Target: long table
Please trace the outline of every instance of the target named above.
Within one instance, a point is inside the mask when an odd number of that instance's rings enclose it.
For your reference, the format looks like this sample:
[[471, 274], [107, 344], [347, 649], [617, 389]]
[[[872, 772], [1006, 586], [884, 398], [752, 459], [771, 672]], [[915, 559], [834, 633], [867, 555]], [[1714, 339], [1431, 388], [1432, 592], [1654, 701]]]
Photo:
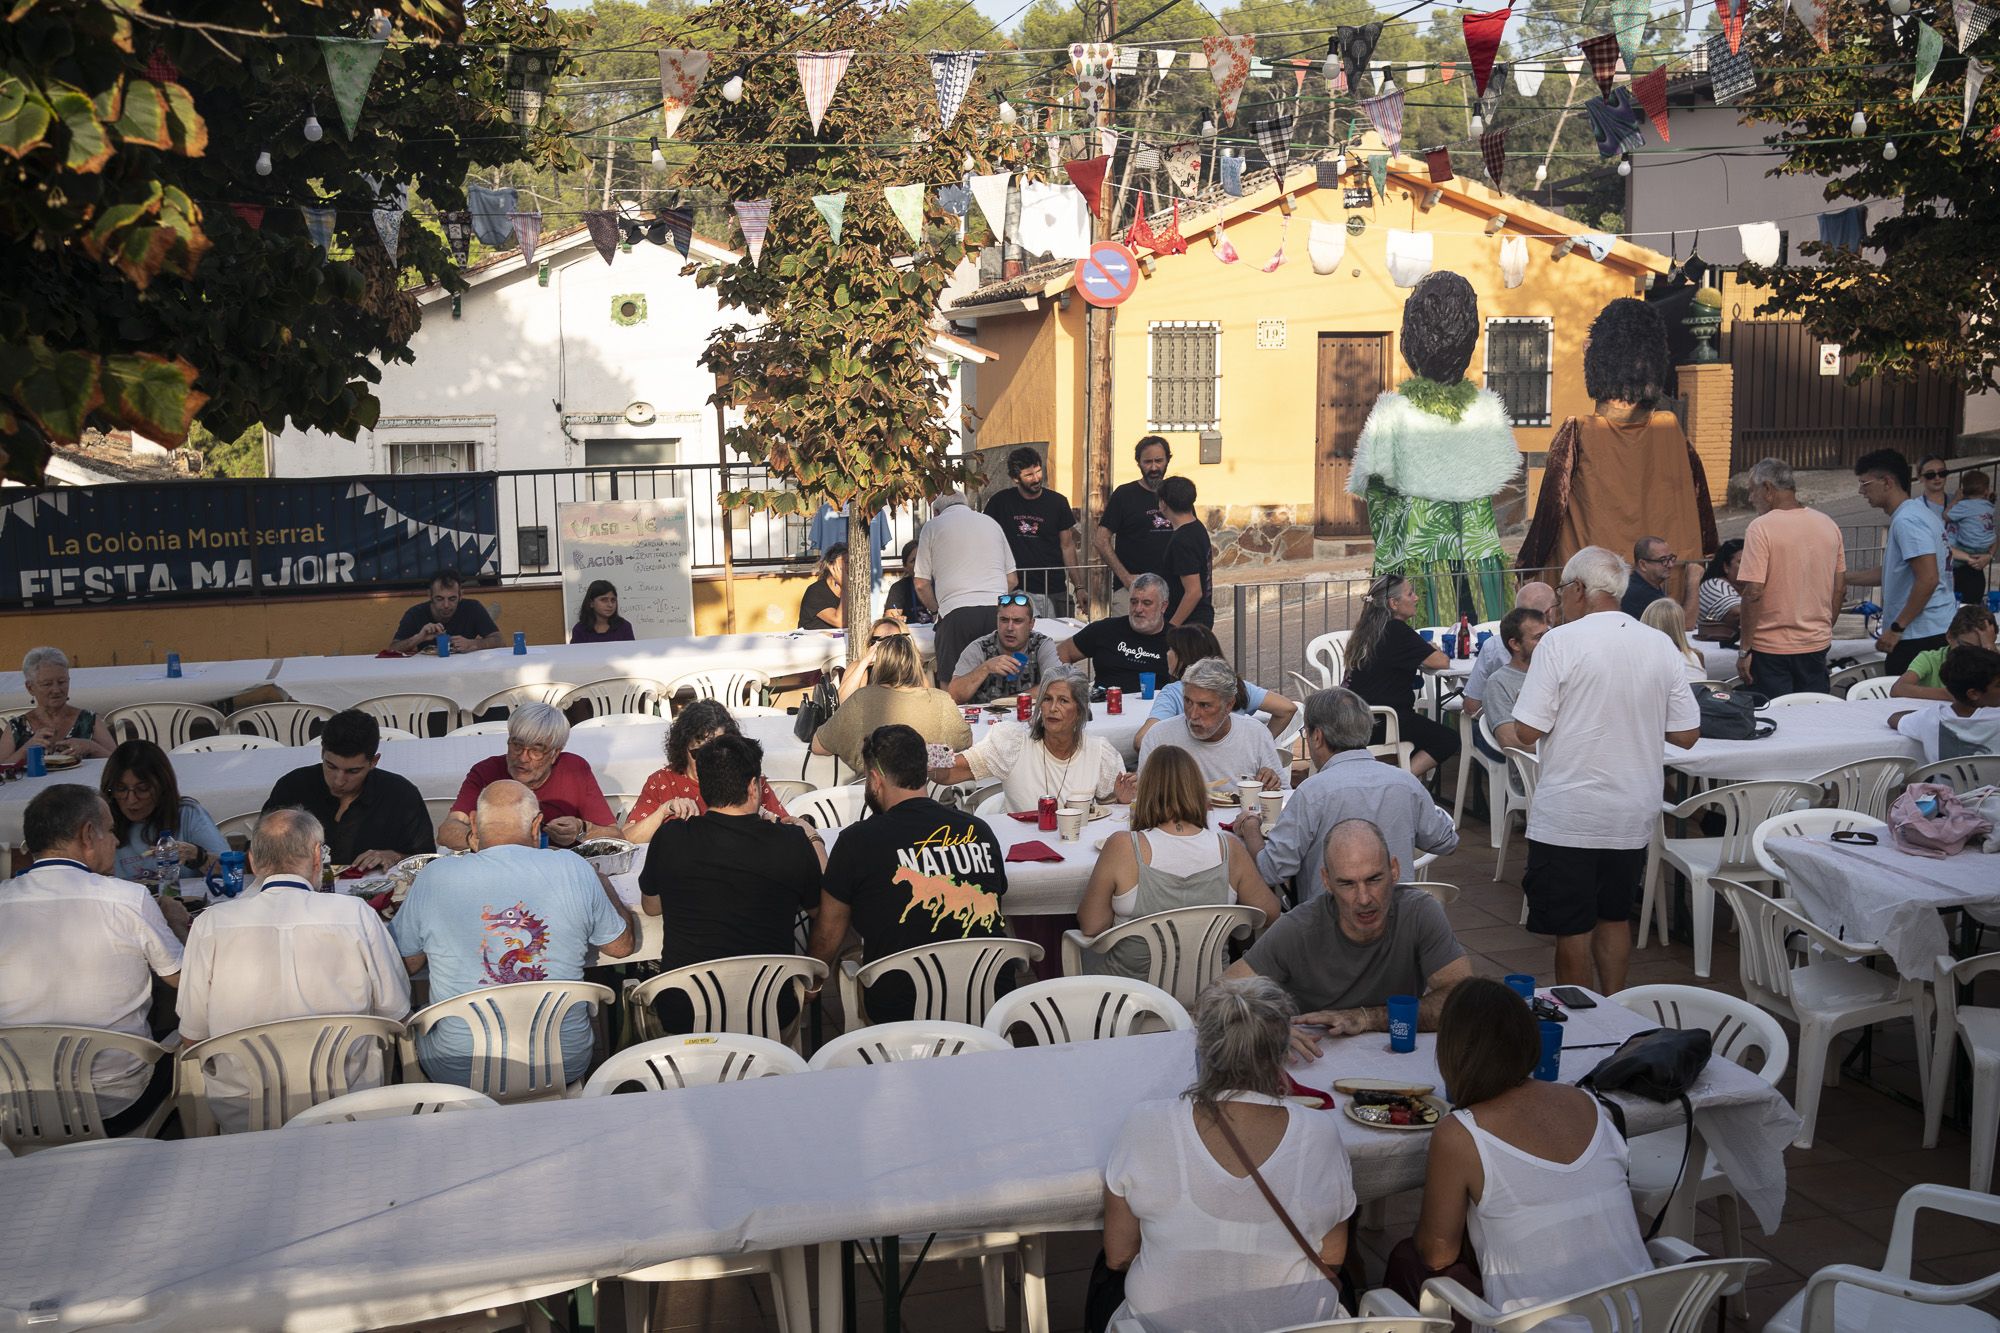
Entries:
[[1976, 840], [1963, 852], [1941, 859], [1917, 856], [1892, 846], [1885, 835], [1875, 846], [1834, 843], [1828, 835], [1772, 838], [1768, 848], [1786, 868], [1788, 889], [1811, 920], [1843, 938], [1880, 943], [1902, 976], [1934, 982], [1937, 958], [1949, 952], [1949, 936], [1939, 912], [1963, 908], [1985, 922], [2000, 919], [2000, 856], [1980, 853]]
[[[374, 1328], [526, 1300], [673, 1259], [945, 1230], [1094, 1228], [1100, 1216], [1103, 1165], [1133, 1103], [1178, 1096], [1194, 1074], [1191, 1034], [1168, 1034], [819, 1072], [677, 1091], [41, 1154], [0, 1163], [0, 1329], [57, 1333], [112, 1324], [153, 1331], [283, 1327], [292, 1333]], [[1774, 1088], [1727, 1061], [1716, 1060], [1694, 1086], [1695, 1124], [1767, 1230], [1776, 1225], [1784, 1199], [1783, 1151], [1799, 1121]], [[1340, 1125], [1362, 1201], [1422, 1185], [1429, 1136], [1364, 1127], [1342, 1119]], [[1300, 1079], [1324, 1088], [1334, 1076], [1380, 1074], [1435, 1081], [1434, 1038], [1422, 1036], [1415, 1055], [1390, 1056], [1380, 1035], [1339, 1040]], [[1571, 1082], [1594, 1066], [1612, 1043], [1651, 1024], [1607, 1002], [1572, 1019], [1562, 1077]], [[1634, 1133], [1679, 1124], [1678, 1106], [1627, 1101]]]
[[[121, 707], [143, 703], [176, 702], [213, 704], [273, 682], [286, 659], [257, 658], [184, 663], [182, 677], [168, 677], [163, 663], [71, 668], [71, 701], [100, 715]], [[27, 695], [18, 668], [0, 674], [0, 711], [31, 707], [34, 701]]]
[[1687, 750], [1665, 747], [1666, 765], [1693, 776], [1724, 781], [1810, 778], [1843, 764], [1868, 757], [1895, 756], [1921, 760], [1922, 746], [1888, 726], [1891, 716], [1924, 706], [1924, 702], [1906, 699], [1869, 699], [1782, 707], [1765, 714], [1778, 723], [1775, 733], [1760, 740], [1731, 741], [1703, 739]]
[[[1877, 650], [1873, 638], [1845, 638], [1833, 640], [1828, 651], [1829, 670], [1835, 671], [1854, 665], [1882, 660], [1884, 655]], [[1702, 654], [1709, 679], [1727, 681], [1736, 678], [1737, 649], [1706, 640], [1694, 640], [1690, 643]]]

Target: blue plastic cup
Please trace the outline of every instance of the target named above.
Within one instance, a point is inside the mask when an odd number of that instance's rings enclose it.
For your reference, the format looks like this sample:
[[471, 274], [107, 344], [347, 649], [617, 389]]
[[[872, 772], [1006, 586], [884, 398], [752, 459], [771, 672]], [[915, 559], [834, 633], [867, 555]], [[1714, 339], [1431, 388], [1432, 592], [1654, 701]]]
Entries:
[[26, 777], [45, 777], [47, 773], [45, 758], [46, 748], [38, 743], [27, 747], [26, 756]]
[[1434, 637], [1435, 631], [1427, 628], [1418, 631], [1426, 643], [1430, 643], [1434, 641]]
[[1534, 977], [1529, 974], [1509, 974], [1504, 977], [1504, 983], [1525, 1001], [1531, 1001], [1535, 996], [1536, 984]]
[[1141, 691], [1141, 699], [1150, 700], [1155, 697], [1156, 689], [1156, 674], [1151, 672], [1140, 673]]
[[1477, 632], [1476, 639], [1476, 644], [1478, 649], [1482, 652], [1488, 640], [1493, 636], [1493, 631], [1484, 630]]
[[2000, 615], [2000, 589], [1986, 593], [1986, 605], [1989, 611]]
[[1564, 1024], [1550, 1021], [1540, 1021], [1541, 1056], [1534, 1069], [1533, 1076], [1537, 1080], [1553, 1082], [1560, 1081], [1560, 1065], [1564, 1031]]
[[513, 636], [513, 651], [515, 655], [525, 655], [527, 648], [527, 642], [525, 632], [516, 630]]
[[1408, 1053], [1415, 1051], [1420, 999], [1412, 995], [1393, 995], [1387, 998], [1388, 1019], [1391, 1052]]
[[451, 653], [450, 636], [446, 633], [440, 633], [436, 638], [436, 653], [439, 658], [449, 657]]
[[181, 678], [183, 674], [181, 658], [178, 653], [171, 652], [167, 655], [166, 674], [168, 678]]
[[1448, 657], [1457, 657], [1457, 632], [1446, 632], [1441, 637], [1442, 650]]

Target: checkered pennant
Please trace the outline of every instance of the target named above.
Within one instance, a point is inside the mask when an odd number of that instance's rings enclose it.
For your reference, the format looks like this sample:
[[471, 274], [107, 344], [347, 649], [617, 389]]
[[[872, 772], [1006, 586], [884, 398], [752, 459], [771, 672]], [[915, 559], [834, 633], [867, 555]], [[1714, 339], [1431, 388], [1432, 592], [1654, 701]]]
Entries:
[[1962, 54], [1972, 44], [1977, 42], [2000, 16], [2000, 11], [1975, 3], [1971, 0], [1953, 0], [1953, 11], [1958, 30], [1958, 48]]
[[1729, 0], [1716, 0], [1717, 9], [1723, 25], [1723, 30], [1727, 40], [1727, 51], [1733, 55], [1740, 51], [1744, 21], [1749, 0], [1738, 0], [1732, 9]]
[[1613, 86], [1614, 77], [1620, 57], [1620, 50], [1616, 37], [1610, 34], [1601, 34], [1587, 39], [1580, 44], [1582, 51], [1589, 61], [1592, 72], [1602, 92], [1608, 94]]
[[1728, 105], [1755, 90], [1757, 80], [1754, 67], [1748, 55], [1729, 52], [1726, 34], [1717, 34], [1708, 39], [1707, 60], [1713, 98], [1718, 105]]
[[514, 47], [509, 49], [504, 76], [506, 100], [511, 118], [524, 136], [531, 132], [539, 118], [559, 56], [558, 47]]
[[1318, 161], [1315, 165], [1315, 183], [1318, 188], [1327, 189], [1339, 189], [1346, 167], [1345, 157], [1341, 156], [1334, 159]]
[[977, 66], [985, 54], [980, 50], [948, 51], [934, 50], [928, 54], [942, 130], [949, 129], [960, 109], [969, 89]]
[[1494, 129], [1480, 137], [1479, 144], [1481, 155], [1490, 180], [1496, 188], [1500, 186], [1505, 159], [1505, 129]]
[[1276, 175], [1278, 183], [1282, 188], [1289, 159], [1290, 146], [1294, 129], [1294, 119], [1287, 114], [1254, 121], [1252, 127], [1254, 136], [1267, 162]]
[[1670, 141], [1667, 96], [1667, 73], [1664, 66], [1659, 66], [1634, 81], [1631, 86], [1634, 96], [1661, 137], [1663, 142]]
[[1425, 155], [1428, 168], [1430, 183], [1441, 184], [1455, 179], [1448, 148], [1437, 148], [1428, 151]]
[[798, 52], [794, 57], [805, 98], [814, 135], [818, 135], [823, 117], [854, 53], [850, 49], [831, 52]]
[[1382, 137], [1385, 146], [1391, 153], [1395, 152], [1401, 141], [1404, 104], [1404, 93], [1400, 88], [1381, 96], [1361, 100], [1360, 107], [1372, 125]]

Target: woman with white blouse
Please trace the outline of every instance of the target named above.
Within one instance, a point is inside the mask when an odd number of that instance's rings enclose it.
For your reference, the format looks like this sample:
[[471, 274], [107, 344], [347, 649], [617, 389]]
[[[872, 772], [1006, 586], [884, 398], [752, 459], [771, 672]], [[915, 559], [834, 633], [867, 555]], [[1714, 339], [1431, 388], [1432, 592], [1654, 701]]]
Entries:
[[1030, 723], [1011, 722], [994, 725], [985, 737], [954, 757], [950, 766], [932, 769], [932, 780], [943, 785], [999, 779], [1002, 783], [1008, 810], [1033, 811], [1043, 796], [1054, 796], [1060, 805], [1087, 808], [1093, 801], [1129, 803], [1137, 788], [1136, 778], [1125, 771], [1123, 760], [1111, 742], [1086, 734], [1085, 725], [1090, 715], [1087, 680], [1080, 670], [1066, 667], [1048, 672], [1040, 685]]

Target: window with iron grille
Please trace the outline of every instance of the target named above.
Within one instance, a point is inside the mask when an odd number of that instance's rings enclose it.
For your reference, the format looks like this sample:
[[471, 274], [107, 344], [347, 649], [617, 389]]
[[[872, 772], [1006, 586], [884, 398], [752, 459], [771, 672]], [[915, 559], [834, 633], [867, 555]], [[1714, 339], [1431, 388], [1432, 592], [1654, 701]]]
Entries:
[[388, 443], [387, 448], [389, 471], [396, 474], [411, 474], [453, 472], [467, 472], [475, 470], [477, 447], [474, 441], [412, 441]]
[[1212, 321], [1153, 322], [1149, 327], [1149, 430], [1201, 430], [1219, 427], [1220, 367], [1219, 360], [1220, 324]]
[[1551, 424], [1552, 342], [1552, 321], [1545, 318], [1506, 317], [1489, 319], [1486, 324], [1484, 385], [1505, 402], [1514, 426], [1546, 426]]

